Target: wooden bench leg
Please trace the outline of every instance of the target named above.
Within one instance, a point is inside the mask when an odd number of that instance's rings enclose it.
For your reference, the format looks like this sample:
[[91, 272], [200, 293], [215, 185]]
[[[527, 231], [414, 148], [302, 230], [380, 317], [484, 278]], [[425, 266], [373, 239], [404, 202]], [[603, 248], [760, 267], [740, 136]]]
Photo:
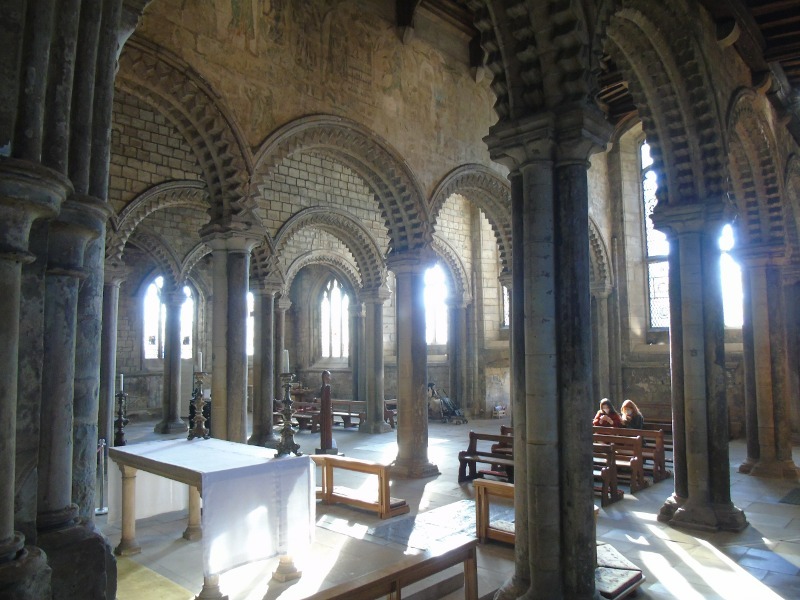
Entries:
[[478, 600], [477, 560], [476, 559], [476, 549], [473, 547], [470, 551], [468, 557], [464, 562], [464, 588], [465, 600]]

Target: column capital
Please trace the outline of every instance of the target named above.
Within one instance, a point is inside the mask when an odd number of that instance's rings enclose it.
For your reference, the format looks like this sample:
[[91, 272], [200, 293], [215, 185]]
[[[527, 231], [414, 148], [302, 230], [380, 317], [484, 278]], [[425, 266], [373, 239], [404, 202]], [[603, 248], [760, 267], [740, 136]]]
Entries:
[[278, 310], [285, 311], [290, 309], [292, 305], [291, 301], [286, 295], [281, 295], [276, 302], [275, 305]]
[[127, 269], [123, 268], [121, 265], [115, 264], [110, 264], [106, 263], [104, 267], [104, 284], [119, 287], [124, 282], [128, 275]]
[[794, 285], [800, 282], [800, 262], [793, 260], [786, 264], [783, 270], [783, 279], [785, 285]]
[[370, 304], [382, 304], [392, 296], [392, 293], [384, 284], [376, 288], [372, 288], [362, 289], [359, 294], [359, 298], [362, 302]]
[[227, 230], [228, 231], [212, 231], [208, 233], [205, 231], [201, 231], [202, 239], [212, 250], [212, 252], [225, 251], [231, 252], [250, 253], [254, 247], [262, 241], [262, 236], [252, 233]]
[[574, 106], [557, 112], [553, 111], [542, 112], [512, 121], [502, 121], [491, 128], [490, 134], [483, 139], [487, 144], [492, 159], [506, 166], [513, 172], [531, 163], [586, 163], [591, 155], [604, 149], [610, 137], [612, 131], [601, 111], [592, 107]]
[[393, 252], [388, 256], [386, 262], [387, 268], [396, 274], [421, 273], [425, 271], [435, 260], [435, 256], [431, 248], [416, 251], [398, 252], [400, 253]]
[[273, 296], [279, 293], [280, 290], [274, 286], [272, 286], [268, 283], [263, 281], [257, 281], [251, 282], [250, 291], [256, 296], [266, 297], [269, 296]]
[[182, 307], [187, 298], [181, 286], [178, 285], [173, 289], [162, 291], [161, 298], [164, 303], [167, 307], [179, 308]]
[[498, 279], [501, 284], [506, 287], [510, 290], [512, 289], [513, 281], [513, 273], [509, 270], [505, 270], [499, 275]]
[[651, 216], [655, 228], [665, 233], [668, 237], [672, 237], [683, 234], [695, 233], [700, 234], [708, 233], [715, 228], [721, 229], [724, 223], [726, 205], [722, 202], [715, 201], [707, 203], [677, 204], [672, 205], [659, 202], [656, 206]]
[[34, 260], [28, 253], [28, 238], [31, 226], [35, 219], [56, 217], [62, 203], [72, 191], [72, 185], [68, 178], [57, 172], [33, 162], [0, 156], [0, 256], [4, 255], [21, 261]]
[[600, 284], [592, 284], [590, 287], [590, 291], [591, 295], [597, 298], [603, 299], [607, 299], [613, 291], [613, 286], [607, 283], [602, 283]]
[[60, 215], [50, 223], [50, 231], [48, 255], [48, 271], [68, 271], [77, 274], [82, 270], [84, 251], [87, 243], [103, 234], [106, 221], [112, 212], [107, 203], [95, 197], [84, 195], [73, 195], [62, 205]]

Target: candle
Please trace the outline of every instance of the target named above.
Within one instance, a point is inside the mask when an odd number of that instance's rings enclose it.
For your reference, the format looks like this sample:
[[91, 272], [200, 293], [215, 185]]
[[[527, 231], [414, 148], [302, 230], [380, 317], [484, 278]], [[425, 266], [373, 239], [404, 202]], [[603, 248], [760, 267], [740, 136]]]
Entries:
[[202, 351], [198, 351], [198, 358], [197, 371], [202, 373], [203, 369], [203, 355]]
[[124, 375], [121, 373], [120, 372], [119, 378], [120, 388], [120, 392], [123, 392], [124, 390]]
[[283, 349], [283, 373], [289, 373], [290, 371], [289, 358], [289, 353], [287, 349]]

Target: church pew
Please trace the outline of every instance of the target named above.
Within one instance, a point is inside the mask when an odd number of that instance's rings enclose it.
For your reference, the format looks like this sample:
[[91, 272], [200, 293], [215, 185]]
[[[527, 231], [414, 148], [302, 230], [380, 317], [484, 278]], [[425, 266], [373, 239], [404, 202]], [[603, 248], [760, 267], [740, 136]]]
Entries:
[[396, 429], [397, 409], [397, 399], [389, 399], [383, 401], [384, 407], [383, 417], [385, 421], [389, 424], [392, 429]]
[[[513, 476], [514, 460], [507, 454], [495, 453], [489, 449], [485, 450], [479, 449], [479, 442], [498, 443], [508, 442], [508, 436], [478, 433], [470, 430], [468, 448], [458, 454], [459, 465], [458, 482], [471, 481], [487, 474], [506, 479], [513, 484]], [[485, 470], [477, 471], [477, 463], [489, 464], [492, 468]]]
[[641, 436], [643, 440], [643, 447], [642, 451], [643, 461], [643, 468], [652, 475], [654, 483], [665, 479], [670, 475], [666, 468], [664, 434], [662, 430], [635, 429], [627, 428], [603, 427], [595, 426], [593, 429], [595, 433], [610, 435], [637, 436]]
[[[322, 469], [322, 486], [317, 492], [317, 497], [325, 504], [331, 504], [340, 503], [375, 512], [382, 520], [410, 512], [410, 507], [404, 499], [391, 498], [388, 467], [382, 464], [366, 460], [334, 455], [317, 454], [310, 456], [316, 465]], [[372, 493], [335, 485], [335, 469], [367, 474], [376, 476], [377, 489]]]
[[613, 444], [615, 452], [615, 463], [619, 479], [629, 479], [631, 494], [635, 493], [649, 485], [644, 477], [643, 460], [642, 453], [643, 449], [642, 436], [608, 435], [593, 433], [593, 442], [598, 443]]

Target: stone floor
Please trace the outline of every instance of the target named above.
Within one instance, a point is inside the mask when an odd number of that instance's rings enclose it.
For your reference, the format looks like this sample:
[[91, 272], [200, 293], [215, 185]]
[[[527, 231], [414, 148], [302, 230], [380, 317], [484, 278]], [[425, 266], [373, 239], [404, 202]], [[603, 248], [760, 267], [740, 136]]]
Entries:
[[[673, 491], [671, 478], [601, 510], [597, 528], [598, 540], [609, 543], [644, 571], [646, 580], [638, 593], [639, 598], [713, 599], [800, 599], [800, 506], [778, 502], [800, 484], [739, 475], [734, 468], [746, 455], [743, 441], [731, 442], [731, 478], [734, 503], [744, 510], [751, 525], [741, 533], [695, 534], [674, 529], [656, 521], [656, 514], [664, 499]], [[390, 564], [413, 549], [385, 538], [371, 536], [369, 530], [385, 523], [372, 514], [341, 506], [318, 506], [316, 540], [309, 554], [296, 560], [304, 576], [293, 584], [278, 584], [269, 580], [278, 560], [258, 562], [221, 575], [220, 587], [233, 600], [261, 600], [302, 598], [317, 590]], [[182, 540], [185, 516], [174, 512], [137, 521], [137, 538], [143, 553], [124, 560], [118, 593], [119, 600], [148, 598], [171, 599], [191, 598], [200, 591], [202, 577], [200, 543]], [[472, 485], [457, 483], [457, 452], [466, 446], [468, 431], [497, 432], [500, 424], [509, 424], [507, 419], [470, 421], [466, 426], [431, 422], [429, 433], [429, 459], [439, 467], [442, 475], [422, 480], [399, 480], [392, 483], [392, 496], [407, 499], [413, 516], [472, 497]], [[369, 435], [335, 428], [334, 435], [340, 450], [349, 456], [389, 462], [397, 455], [395, 433]], [[488, 595], [513, 573], [513, 547], [491, 542], [478, 548], [479, 596]], [[129, 443], [169, 437], [152, 434], [153, 421], [131, 422], [126, 433]], [[303, 431], [295, 437], [304, 452], [312, 452], [319, 444], [319, 437]], [[120, 539], [119, 527], [108, 525], [102, 516], [96, 521], [115, 546]], [[463, 598], [463, 593], [452, 592], [443, 599]], [[346, 485], [357, 486], [359, 482], [341, 481]], [[142, 589], [152, 590], [142, 596]]]

